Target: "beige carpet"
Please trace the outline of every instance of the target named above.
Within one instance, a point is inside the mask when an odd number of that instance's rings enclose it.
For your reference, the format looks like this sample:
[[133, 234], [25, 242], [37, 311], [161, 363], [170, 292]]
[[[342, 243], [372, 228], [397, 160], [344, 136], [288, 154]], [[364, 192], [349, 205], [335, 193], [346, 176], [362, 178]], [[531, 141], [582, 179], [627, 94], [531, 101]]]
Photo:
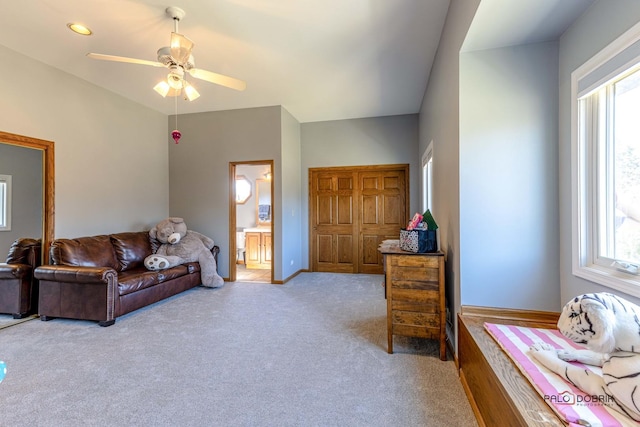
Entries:
[[476, 426], [452, 361], [439, 360], [435, 341], [395, 337], [393, 356], [386, 353], [386, 307], [380, 275], [303, 273], [284, 285], [228, 283], [221, 289], [197, 288], [120, 318], [111, 327], [102, 328], [93, 322], [58, 319], [47, 322], [32, 320], [0, 330], [0, 360], [7, 362], [7, 376], [0, 386], [0, 425], [63, 426]]
[[32, 320], [37, 316], [35, 315], [27, 316], [27, 317], [20, 319], [14, 319], [12, 315], [8, 314], [0, 314], [0, 329], [3, 329], [24, 322]]

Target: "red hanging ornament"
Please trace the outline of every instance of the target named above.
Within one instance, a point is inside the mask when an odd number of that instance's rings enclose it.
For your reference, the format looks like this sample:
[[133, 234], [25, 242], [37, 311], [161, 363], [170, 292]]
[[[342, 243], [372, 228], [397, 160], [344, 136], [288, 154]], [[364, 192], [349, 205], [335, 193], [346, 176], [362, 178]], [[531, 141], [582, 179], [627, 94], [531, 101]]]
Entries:
[[173, 139], [177, 145], [181, 137], [181, 133], [179, 130], [175, 129], [176, 130], [173, 130], [171, 134]]

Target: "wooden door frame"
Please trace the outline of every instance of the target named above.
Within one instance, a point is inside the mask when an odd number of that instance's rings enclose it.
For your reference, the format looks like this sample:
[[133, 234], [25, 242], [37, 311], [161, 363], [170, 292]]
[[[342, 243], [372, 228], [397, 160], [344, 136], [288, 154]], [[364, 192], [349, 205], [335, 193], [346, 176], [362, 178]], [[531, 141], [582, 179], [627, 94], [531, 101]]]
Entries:
[[[322, 172], [326, 171], [345, 172], [382, 171], [387, 170], [403, 170], [405, 177], [405, 216], [407, 220], [409, 219], [410, 205], [410, 164], [403, 164], [364, 165], [354, 166], [318, 167], [308, 169], [308, 231], [309, 249], [308, 247], [309, 258], [308, 263], [310, 271], [315, 271], [313, 268], [313, 262], [315, 254], [315, 245], [313, 239], [313, 220], [315, 209], [312, 198], [312, 188], [313, 182], [312, 177], [313, 173]], [[359, 236], [360, 230], [359, 225], [355, 224], [358, 228], [357, 233]], [[359, 212], [355, 212], [353, 216], [361, 214]], [[358, 252], [360, 256], [359, 242], [358, 244]], [[357, 268], [359, 270], [359, 262]]]
[[274, 181], [275, 181], [274, 164], [274, 160], [257, 160], [255, 161], [239, 161], [229, 162], [229, 282], [235, 282], [237, 277], [236, 270], [236, 257], [237, 253], [236, 242], [236, 228], [237, 224], [236, 217], [236, 196], [235, 187], [236, 167], [242, 165], [262, 165], [269, 166], [271, 171], [271, 220], [270, 229], [272, 238], [271, 241], [271, 254], [272, 258], [270, 283], [274, 283], [274, 262], [275, 256], [273, 244], [274, 240], [274, 224], [277, 211], [275, 204]]
[[43, 152], [43, 195], [42, 218], [42, 264], [49, 264], [49, 248], [51, 243], [55, 237], [55, 223], [54, 219], [55, 215], [55, 165], [54, 142], [6, 132], [0, 131], [0, 143], [39, 150]]

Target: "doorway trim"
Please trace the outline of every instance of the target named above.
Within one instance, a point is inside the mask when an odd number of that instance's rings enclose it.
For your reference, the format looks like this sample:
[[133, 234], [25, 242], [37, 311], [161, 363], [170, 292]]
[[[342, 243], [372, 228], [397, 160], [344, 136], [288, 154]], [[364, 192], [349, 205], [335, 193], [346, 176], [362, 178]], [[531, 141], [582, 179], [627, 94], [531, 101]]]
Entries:
[[43, 200], [42, 213], [43, 211], [42, 226], [43, 230], [42, 237], [42, 264], [48, 264], [49, 260], [49, 246], [54, 239], [55, 229], [54, 221], [55, 211], [54, 202], [55, 175], [54, 166], [55, 162], [54, 147], [54, 142], [0, 131], [0, 143], [41, 150], [43, 154]]
[[273, 160], [256, 160], [254, 161], [241, 161], [229, 162], [229, 282], [235, 282], [237, 277], [236, 266], [236, 256], [237, 252], [236, 235], [237, 220], [236, 215], [236, 194], [235, 187], [236, 167], [242, 165], [262, 165], [269, 166], [271, 171], [271, 195], [272, 199], [271, 204], [271, 222], [270, 226], [271, 232], [271, 255], [272, 259], [270, 273], [270, 283], [274, 284], [274, 264], [277, 257], [274, 251], [274, 224], [277, 212], [275, 200], [274, 185], [275, 177]]

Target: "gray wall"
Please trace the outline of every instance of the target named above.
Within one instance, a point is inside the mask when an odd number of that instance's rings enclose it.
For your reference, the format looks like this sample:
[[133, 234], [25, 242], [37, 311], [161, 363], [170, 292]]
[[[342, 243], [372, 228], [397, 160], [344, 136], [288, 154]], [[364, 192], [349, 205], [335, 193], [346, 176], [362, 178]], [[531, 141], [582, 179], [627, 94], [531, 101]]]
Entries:
[[397, 164], [410, 164], [410, 209], [411, 213], [419, 211], [418, 180], [420, 168], [420, 160], [416, 153], [418, 134], [418, 115], [412, 114], [395, 116], [306, 123], [301, 124], [302, 208], [302, 263], [305, 268], [309, 268], [309, 209], [308, 205], [309, 189], [309, 168], [322, 167]]
[[[554, 46], [545, 44], [507, 48], [494, 51], [460, 55], [460, 49], [480, 0], [452, 0], [436, 58], [420, 112], [419, 156], [430, 142], [434, 143], [434, 214], [440, 225], [441, 246], [447, 253], [447, 294], [449, 308], [458, 312], [462, 303], [505, 307], [558, 310], [566, 300], [580, 293], [607, 290], [590, 282], [573, 277], [571, 273], [570, 104], [570, 73], [640, 20], [640, 3], [633, 0], [601, 0], [595, 3], [566, 31], [557, 44], [558, 58], [554, 59]], [[526, 218], [523, 222], [533, 226], [534, 218], [540, 217], [545, 229], [540, 236], [513, 221], [513, 214]], [[487, 241], [480, 226], [474, 223], [476, 215], [490, 226], [486, 233], [498, 233], [488, 243], [495, 253], [482, 245]], [[543, 95], [534, 97], [533, 91], [518, 85], [519, 73], [526, 75]], [[513, 139], [512, 118], [518, 126], [527, 128], [527, 139]], [[518, 212], [514, 200], [528, 208], [539, 202], [533, 213]], [[554, 101], [558, 99], [558, 136], [554, 136]], [[508, 180], [501, 179], [501, 168], [513, 173], [517, 166], [518, 174], [512, 173]], [[508, 231], [522, 234], [511, 239], [502, 228], [509, 223]], [[512, 179], [527, 193], [522, 196], [511, 184]], [[554, 81], [552, 74], [558, 72], [557, 92], [553, 95]], [[497, 192], [494, 187], [500, 184], [507, 189], [507, 193]], [[533, 116], [524, 116], [516, 111], [523, 107]], [[500, 262], [507, 254], [508, 271]], [[555, 242], [551, 235], [555, 229], [559, 232]], [[523, 155], [531, 157], [531, 163], [524, 162]], [[512, 285], [500, 276], [506, 274]], [[514, 92], [509, 94], [501, 83]]]
[[[559, 68], [560, 90], [560, 110], [559, 114], [560, 138], [559, 162], [560, 236], [561, 284], [561, 301], [565, 302], [577, 295], [590, 292], [610, 291], [610, 289], [572, 275], [571, 248], [571, 231], [572, 227], [571, 206], [571, 90], [571, 73], [621, 35], [640, 21], [640, 3], [636, 0], [600, 0], [592, 5], [561, 38], [559, 46], [560, 54]], [[640, 299], [624, 295], [630, 300], [640, 303]]]
[[450, 313], [449, 334], [457, 349], [457, 324], [455, 316], [460, 306], [460, 235], [459, 166], [460, 152], [459, 141], [460, 81], [459, 52], [480, 0], [452, 0], [450, 5], [437, 54], [432, 69], [420, 112], [419, 123], [419, 151], [414, 153], [415, 158], [421, 156], [431, 141], [433, 141], [433, 214], [439, 226], [440, 245], [446, 256], [446, 270], [447, 302]]
[[[278, 190], [281, 178], [281, 106], [266, 107], [180, 115], [178, 121], [183, 137], [176, 145], [167, 133], [164, 140], [170, 140], [169, 153], [169, 215], [184, 218], [188, 228], [209, 236], [220, 246], [219, 271], [223, 277], [229, 277], [229, 163], [256, 160], [274, 160], [273, 178], [276, 189], [274, 197], [274, 236], [281, 232], [277, 226], [280, 214], [277, 210], [281, 203], [282, 192]], [[281, 242], [274, 240], [274, 273], [276, 280], [281, 279]], [[168, 124], [175, 123], [175, 116], [169, 116]]]
[[[170, 215], [184, 217], [189, 228], [212, 237], [221, 248], [219, 267], [222, 275], [228, 278], [229, 260], [228, 162], [274, 159], [274, 206], [273, 210], [274, 244], [274, 280], [285, 280], [300, 270], [309, 268], [308, 249], [308, 167], [408, 163], [411, 167], [411, 183], [417, 183], [419, 163], [415, 155], [417, 140], [417, 115], [409, 115], [300, 124], [282, 106], [180, 115], [179, 124], [184, 131], [180, 144], [170, 146]], [[417, 209], [417, 184], [410, 187], [413, 211]]]
[[42, 224], [43, 218], [43, 152], [39, 150], [9, 145], [0, 143], [0, 175], [12, 175], [11, 230], [7, 231], [0, 231], [0, 262], [4, 262], [5, 258], [12, 243], [17, 239], [22, 237], [41, 238], [43, 234]]
[[460, 67], [460, 268], [461, 305], [471, 305], [553, 311], [559, 311], [558, 190], [557, 184], [558, 122], [558, 42], [547, 42], [461, 54]]
[[0, 55], [9, 67], [0, 67], [0, 80], [12, 82], [4, 86], [0, 100], [0, 129], [7, 132], [53, 141], [55, 146], [55, 237], [71, 237], [140, 229], [148, 227], [168, 215], [168, 186], [167, 117], [75, 77], [0, 46]]
[[277, 208], [281, 211], [277, 216], [277, 229], [283, 231], [278, 233], [274, 237], [282, 250], [281, 265], [282, 271], [281, 276], [284, 280], [303, 268], [302, 250], [303, 244], [303, 236], [307, 234], [302, 230], [302, 205], [301, 196], [302, 192], [301, 163], [301, 127], [297, 120], [286, 110], [282, 109], [281, 123], [282, 159], [281, 177], [279, 181], [282, 185], [274, 191], [281, 191], [281, 205]]

